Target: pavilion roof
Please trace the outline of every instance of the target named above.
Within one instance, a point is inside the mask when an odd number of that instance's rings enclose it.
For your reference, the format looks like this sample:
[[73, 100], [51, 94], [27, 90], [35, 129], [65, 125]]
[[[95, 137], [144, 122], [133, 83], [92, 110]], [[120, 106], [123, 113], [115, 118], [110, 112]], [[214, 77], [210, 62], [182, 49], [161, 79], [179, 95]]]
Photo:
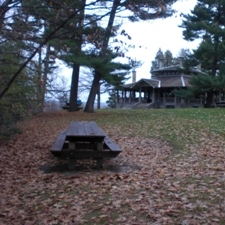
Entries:
[[[155, 75], [157, 76], [159, 74], [163, 74], [165, 72], [177, 72], [177, 71], [179, 72], [180, 70], [180, 74], [183, 74], [183, 72], [182, 72], [185, 68], [182, 66], [178, 64], [179, 65], [174, 65], [166, 67], [159, 68], [151, 71], [151, 72], [153, 76]], [[204, 74], [204, 72], [196, 68], [190, 68], [189, 71], [189, 73], [199, 74], [200, 73]]]
[[133, 83], [123, 85], [122, 87], [126, 89], [126, 88], [131, 89], [137, 89], [140, 87], [150, 87], [154, 88], [171, 87], [187, 87], [191, 86], [189, 82], [190, 76], [184, 75], [169, 75], [171, 76], [165, 75], [160, 75], [162, 76], [157, 76], [157, 80], [156, 78], [148, 79], [143, 78]]
[[161, 81], [160, 86], [161, 87], [186, 87], [191, 86], [189, 82], [190, 76], [184, 75], [173, 75], [168, 76], [161, 76], [157, 78]]
[[157, 73], [155, 72], [159, 73], [157, 72], [168, 71], [176, 71], [184, 69], [185, 68], [179, 65], [171, 65], [173, 66], [164, 67], [156, 69], [151, 71], [151, 73]]
[[131, 84], [130, 88], [133, 88], [141, 86], [143, 87], [144, 86], [152, 86], [153, 88], [158, 87], [158, 85], [160, 81], [157, 79], [147, 79], [144, 78], [140, 79], [140, 80], [136, 82]]

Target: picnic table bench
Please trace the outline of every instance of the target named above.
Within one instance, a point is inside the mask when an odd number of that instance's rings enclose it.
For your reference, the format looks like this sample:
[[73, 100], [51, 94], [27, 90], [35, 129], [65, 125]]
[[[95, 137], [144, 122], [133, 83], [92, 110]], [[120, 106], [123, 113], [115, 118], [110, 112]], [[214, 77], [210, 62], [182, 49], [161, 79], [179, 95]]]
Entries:
[[[65, 103], [62, 107], [63, 110], [67, 110], [68, 112], [69, 108], [70, 103], [69, 102], [65, 102]], [[81, 100], [77, 100], [77, 104], [78, 110], [83, 109], [82, 105], [82, 101]]]
[[216, 107], [222, 108], [225, 107], [225, 101], [220, 101], [216, 102]]
[[60, 132], [60, 133], [56, 140], [52, 145], [51, 152], [54, 156], [62, 158], [68, 158], [73, 160], [78, 159], [86, 159], [91, 158], [96, 160], [98, 168], [102, 167], [102, 162], [103, 158], [112, 158], [117, 156], [121, 151], [120, 147], [111, 140], [98, 126], [95, 122], [71, 122], [68, 129], [65, 131]]

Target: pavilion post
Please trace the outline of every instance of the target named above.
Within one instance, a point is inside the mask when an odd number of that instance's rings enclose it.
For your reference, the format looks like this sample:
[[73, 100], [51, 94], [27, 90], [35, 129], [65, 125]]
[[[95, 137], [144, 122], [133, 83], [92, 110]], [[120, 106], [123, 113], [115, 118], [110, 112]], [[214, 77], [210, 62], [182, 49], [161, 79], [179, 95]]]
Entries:
[[129, 101], [131, 104], [132, 100], [132, 91], [130, 89], [129, 94]]
[[155, 103], [155, 88], [153, 88], [152, 99], [152, 103]]
[[141, 103], [141, 97], [142, 87], [140, 85], [139, 90], [139, 103]]
[[133, 89], [133, 93], [132, 97], [134, 102], [135, 102], [136, 95], [136, 91], [134, 90]]
[[145, 89], [144, 92], [144, 102], [147, 102], [147, 93]]

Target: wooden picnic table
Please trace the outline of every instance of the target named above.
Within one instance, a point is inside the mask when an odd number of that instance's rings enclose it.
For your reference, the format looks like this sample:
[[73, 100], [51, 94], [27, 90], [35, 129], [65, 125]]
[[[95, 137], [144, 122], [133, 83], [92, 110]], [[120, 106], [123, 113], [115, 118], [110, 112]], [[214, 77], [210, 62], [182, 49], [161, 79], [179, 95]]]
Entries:
[[217, 103], [216, 101], [215, 107], [222, 108], [224, 108], [225, 106], [225, 101], [218, 101]]
[[83, 122], [71, 122], [68, 129], [66, 131], [62, 131], [54, 143], [51, 149], [52, 154], [57, 157], [64, 158], [69, 158], [71, 162], [76, 159], [84, 159], [91, 158], [96, 160], [98, 168], [102, 167], [102, 162], [103, 158], [109, 158], [116, 157], [121, 151], [120, 147], [113, 142], [101, 129], [95, 122], [87, 122], [81, 121]]

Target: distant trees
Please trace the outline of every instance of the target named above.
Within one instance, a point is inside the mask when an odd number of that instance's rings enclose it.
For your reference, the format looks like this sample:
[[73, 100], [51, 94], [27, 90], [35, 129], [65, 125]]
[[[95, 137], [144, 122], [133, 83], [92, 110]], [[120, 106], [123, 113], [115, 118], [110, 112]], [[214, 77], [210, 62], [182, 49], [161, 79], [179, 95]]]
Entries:
[[[20, 43], [20, 48], [23, 49], [18, 59], [21, 59], [19, 65], [18, 70], [13, 73], [6, 75], [11, 78], [6, 85], [0, 90], [0, 99], [5, 95], [16, 78], [20, 75], [21, 71], [27, 67], [35, 61], [38, 62], [39, 53], [43, 50], [46, 52], [46, 45], [54, 38], [56, 38], [56, 33], [77, 14], [77, 11], [62, 5], [64, 9], [67, 8], [67, 13], [63, 20], [58, 21], [59, 15], [55, 16], [55, 17], [51, 14], [46, 5], [46, 1], [37, 1], [33, 0], [29, 1], [13, 1], [8, 0], [3, 3], [1, 12], [2, 24], [1, 23], [2, 28], [0, 32], [1, 41], [0, 45], [9, 40], [12, 43]], [[53, 7], [50, 0], [49, 6], [53, 10], [59, 9]], [[48, 29], [49, 25], [54, 22], [55, 26]], [[40, 73], [40, 69], [44, 68], [37, 67], [36, 73]], [[42, 62], [43, 58], [41, 56], [40, 61], [39, 66], [42, 66]], [[42, 77], [44, 73], [42, 69], [41, 75]], [[43, 76], [40, 81], [43, 81]], [[48, 58], [44, 61], [47, 62]], [[13, 58], [13, 52], [11, 52]], [[2, 54], [1, 49], [0, 54]]]
[[178, 52], [178, 56], [174, 57], [170, 50], [167, 50], [163, 53], [161, 49], [161, 47], [156, 54], [155, 58], [152, 62], [151, 69], [151, 71], [157, 69], [161, 68], [162, 67], [167, 67], [175, 65], [178, 65], [181, 59], [182, 59], [183, 62], [188, 57], [189, 51], [188, 49], [181, 49], [179, 53]]
[[[11, 96], [17, 84], [22, 84], [20, 87], [21, 93], [29, 104], [34, 101], [37, 107], [29, 107], [24, 103], [24, 107], [28, 111], [23, 115], [28, 115], [28, 112], [39, 112], [43, 111], [46, 94], [50, 89], [50, 80], [49, 75], [54, 71], [55, 67], [54, 63], [56, 58], [60, 59], [67, 63], [73, 69], [70, 99], [71, 107], [70, 112], [76, 110], [76, 106], [80, 66], [86, 66], [93, 69], [94, 73], [90, 75], [92, 82], [88, 101], [84, 111], [87, 112], [93, 112], [93, 107], [96, 94], [99, 93], [100, 84], [111, 85], [117, 85], [122, 82], [125, 77], [123, 72], [129, 69], [129, 65], [114, 62], [115, 57], [121, 53], [117, 48], [110, 46], [110, 40], [117, 35], [119, 27], [116, 21], [117, 16], [122, 15], [123, 10], [130, 13], [125, 15], [132, 21], [147, 20], [170, 16], [174, 11], [169, 7], [177, 0], [137, 0], [133, 1], [127, 0], [123, 1], [119, 0], [108, 1], [102, 0], [87, 1], [83, 0], [76, 1], [72, 0], [56, 0], [52, 1], [38, 0], [2, 0], [0, 7], [0, 66], [1, 64], [0, 105], [6, 100], [10, 103], [14, 97], [20, 95]], [[104, 17], [106, 23], [101, 23]]]
[[[77, 10], [68, 9], [65, 17], [60, 17], [60, 22], [57, 16], [50, 17], [50, 9], [58, 10], [51, 5], [51, 1], [49, 1], [49, 10], [46, 6], [47, 2], [31, 0], [27, 1], [6, 0], [1, 2], [0, 11], [0, 47], [0, 76], [1, 80], [0, 87], [0, 139], [5, 136], [10, 135], [13, 127], [18, 120], [28, 117], [33, 114], [43, 110], [47, 81], [49, 84], [49, 79], [48, 75], [53, 69], [51, 62], [54, 61], [54, 56], [52, 51], [51, 53], [50, 43], [63, 26], [76, 16]], [[54, 22], [55, 26], [48, 29], [50, 22]], [[65, 3], [62, 7], [66, 8]]]
[[201, 64], [202, 70], [205, 73], [198, 76], [193, 76], [190, 82], [194, 86], [190, 89], [194, 92], [197, 92], [202, 94], [206, 94], [205, 107], [211, 107], [213, 100], [214, 94], [218, 91], [224, 91], [225, 83], [225, 68], [224, 64], [225, 58], [225, 33], [224, 29], [225, 23], [225, 1], [217, 0], [198, 0], [197, 4], [190, 14], [184, 15], [184, 18], [181, 27], [184, 28], [183, 35], [185, 40], [192, 41], [196, 39], [201, 39], [202, 41], [198, 48], [189, 56], [189, 65], [197, 64]]
[[164, 67], [168, 66], [173, 65], [173, 57], [172, 53], [168, 50], [164, 53], [162, 52], [161, 47], [156, 54], [155, 58], [156, 59], [151, 62], [152, 63], [151, 70], [159, 69], [160, 67]]
[[[23, 70], [20, 74], [14, 81], [11, 85], [10, 88], [4, 96], [0, 101], [0, 138], [7, 138], [10, 134], [15, 132], [15, 129], [11, 129], [12, 125], [16, 124], [17, 121], [22, 119], [27, 118], [33, 113], [38, 112], [40, 106], [39, 97], [39, 81], [33, 72], [31, 67]], [[1, 78], [0, 86], [0, 90], [4, 89], [6, 85], [10, 82], [11, 77], [8, 75], [14, 73], [19, 69], [21, 61], [20, 54], [24, 50], [20, 48], [20, 42], [15, 43], [10, 41], [8, 42], [2, 43], [1, 48], [2, 54], [0, 54], [0, 80]]]
[[117, 102], [116, 91], [115, 90], [111, 90], [113, 91], [109, 92], [109, 96], [107, 101], [106, 102], [108, 107], [112, 109], [115, 109], [117, 106]]

